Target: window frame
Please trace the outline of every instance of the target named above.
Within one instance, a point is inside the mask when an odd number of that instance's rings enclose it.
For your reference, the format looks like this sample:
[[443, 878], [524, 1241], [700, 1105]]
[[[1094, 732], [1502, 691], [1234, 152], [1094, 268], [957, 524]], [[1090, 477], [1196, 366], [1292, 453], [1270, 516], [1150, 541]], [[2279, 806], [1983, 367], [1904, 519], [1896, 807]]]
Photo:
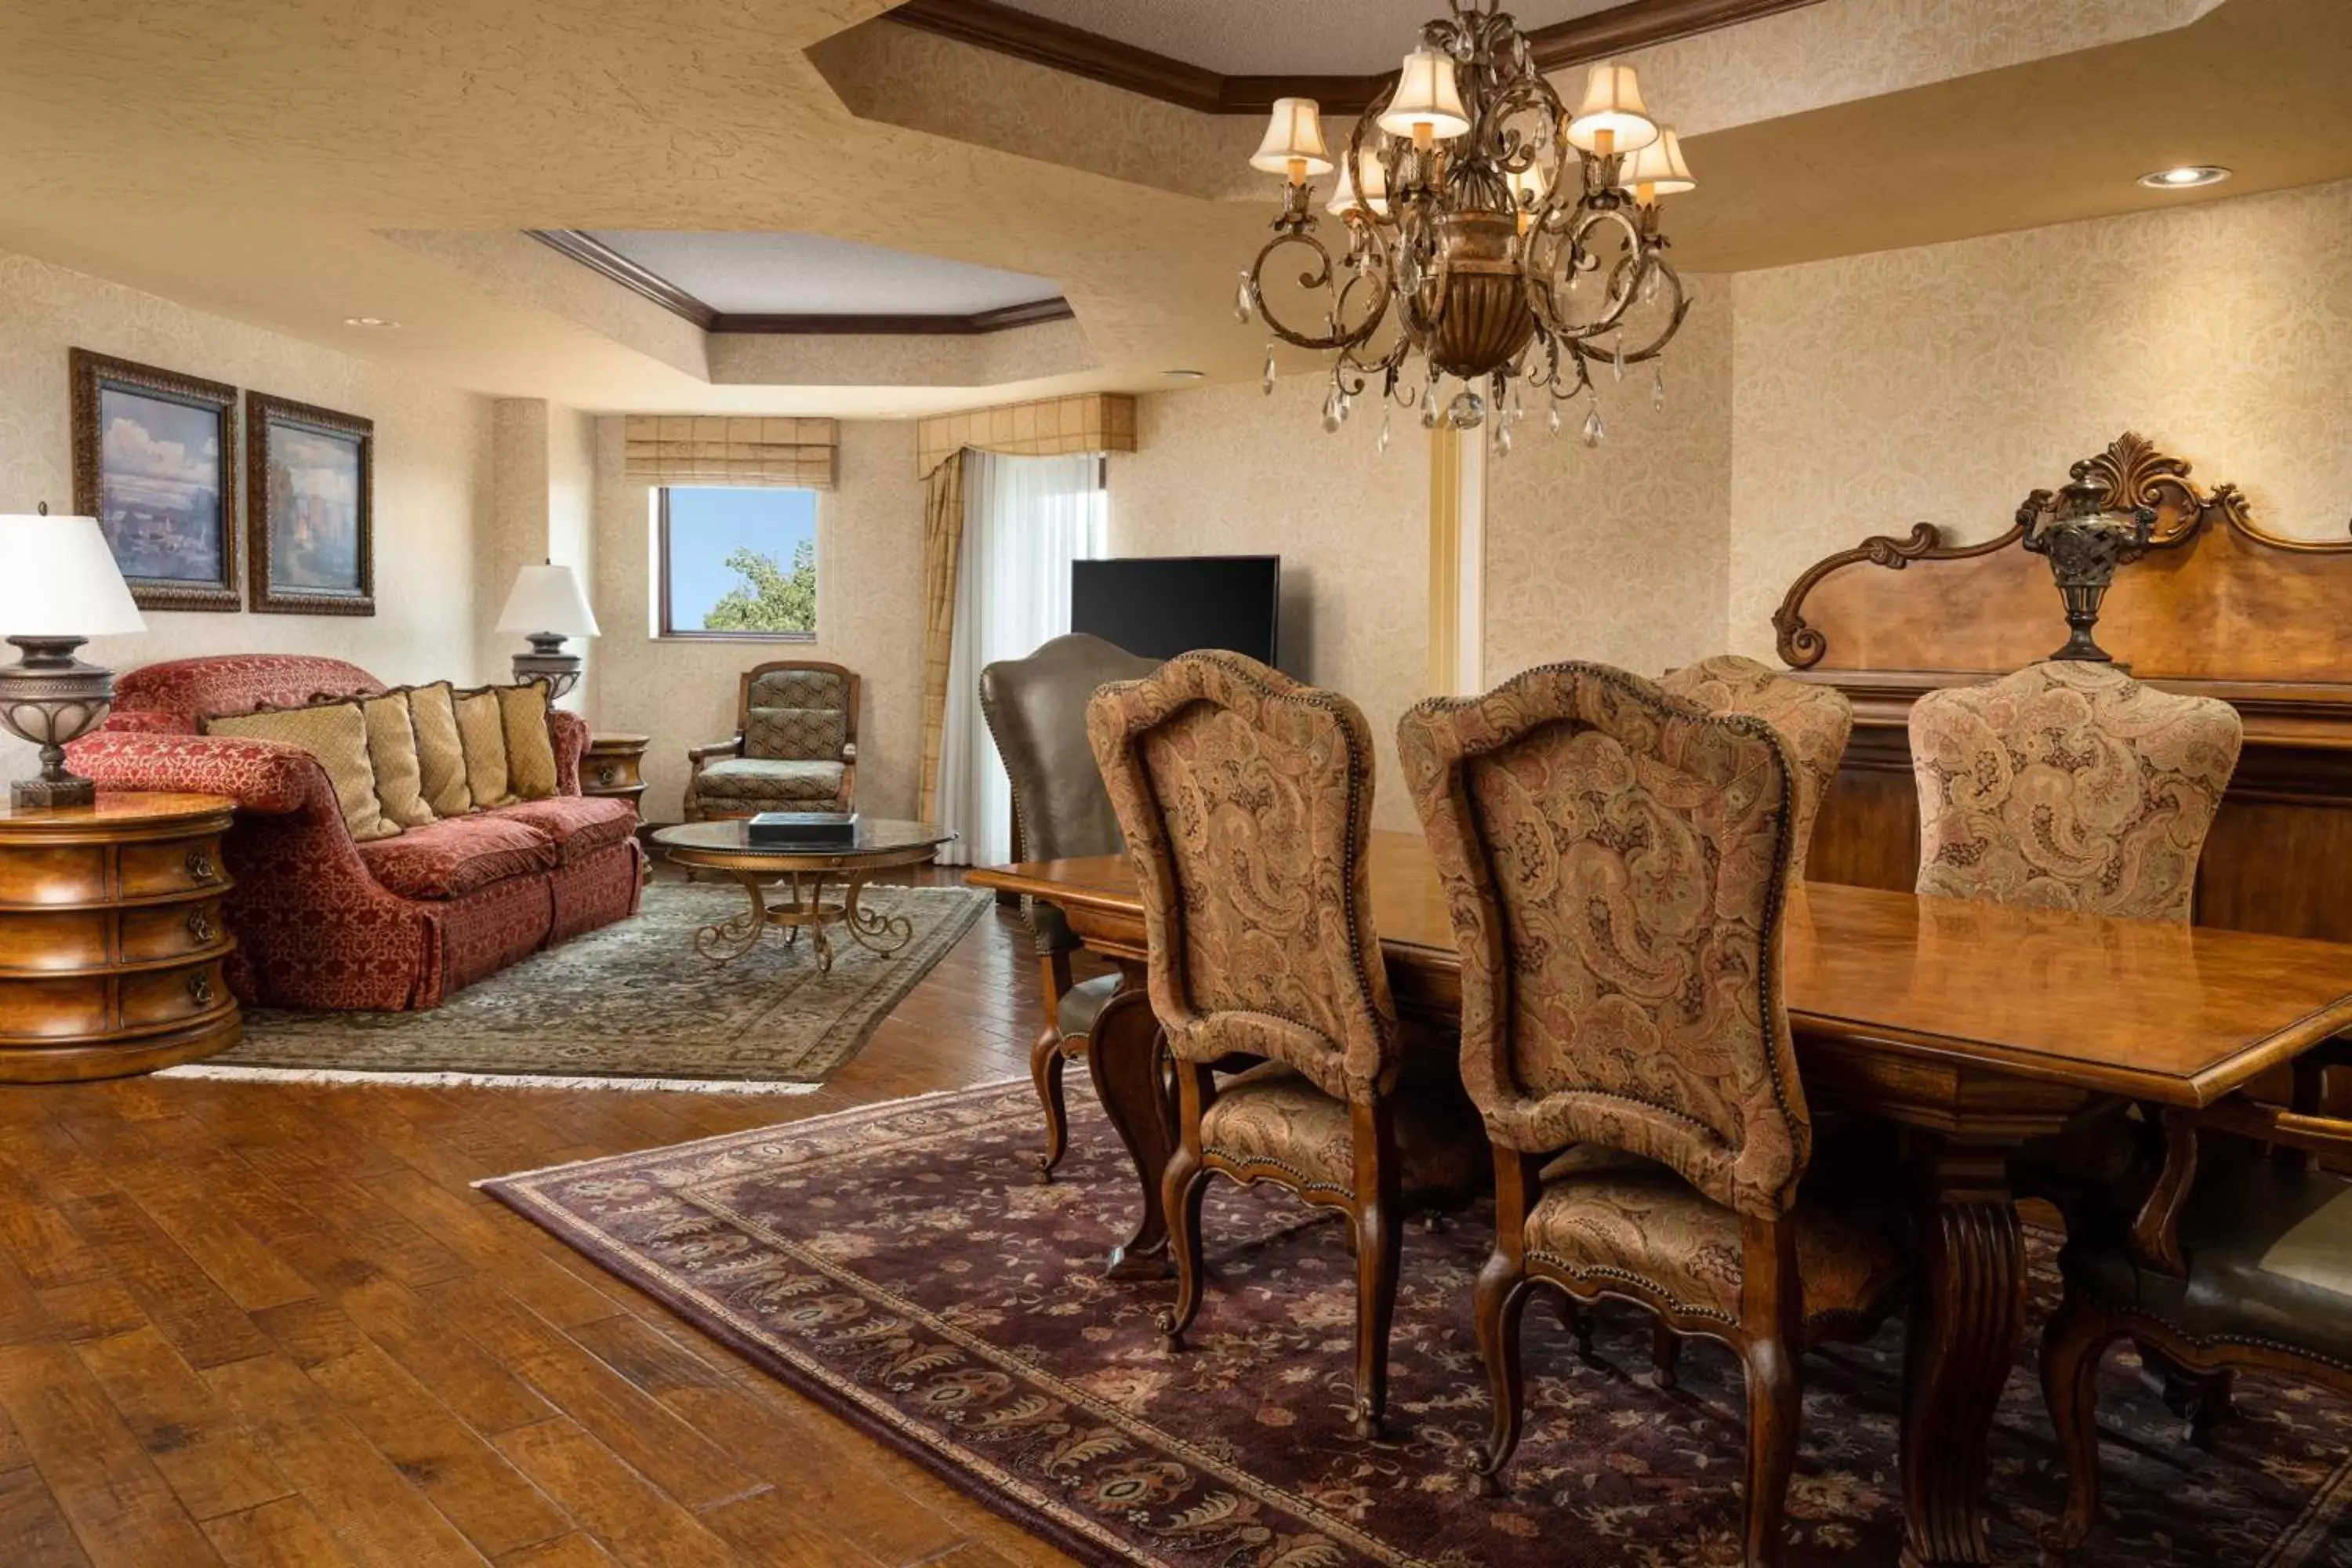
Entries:
[[[736, 631], [676, 627], [672, 620], [672, 594], [670, 494], [673, 489], [772, 489], [806, 490], [813, 498], [812, 510], [818, 523], [811, 537], [818, 546], [818, 578], [822, 594], [822, 491], [807, 486], [735, 486], [658, 484], [651, 487], [655, 492], [656, 613], [656, 640], [811, 645], [819, 642], [820, 631]], [[820, 604], [819, 628], [824, 625]]]

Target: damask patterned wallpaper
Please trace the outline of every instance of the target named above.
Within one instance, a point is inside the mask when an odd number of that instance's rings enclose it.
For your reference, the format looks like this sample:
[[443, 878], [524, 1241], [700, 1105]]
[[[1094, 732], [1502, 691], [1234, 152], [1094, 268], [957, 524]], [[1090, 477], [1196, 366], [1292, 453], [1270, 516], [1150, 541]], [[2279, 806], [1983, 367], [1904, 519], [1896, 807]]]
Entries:
[[2063, 483], [2069, 464], [2132, 428], [2191, 462], [2200, 482], [2239, 484], [2271, 531], [2305, 537], [2346, 537], [2352, 514], [2352, 446], [2343, 432], [2352, 400], [2352, 182], [1741, 275], [1734, 279], [1733, 410], [1728, 601], [1732, 648], [1771, 658], [1770, 616], [1789, 583], [1812, 561], [1874, 533], [1900, 533], [1927, 520], [1968, 541], [2000, 532], [2029, 489]]
[[[146, 611], [144, 634], [94, 640], [84, 657], [119, 670], [173, 658], [249, 651], [312, 653], [351, 659], [390, 682], [478, 678], [477, 610], [487, 623], [506, 584], [489, 583], [475, 563], [475, 545], [491, 510], [490, 401], [378, 363], [208, 314], [26, 257], [0, 254], [0, 512], [28, 512], [41, 500], [61, 513], [72, 508], [68, 349], [75, 346], [357, 415], [374, 420], [377, 615], [366, 617]], [[0, 736], [0, 778], [34, 771], [34, 753], [12, 737]]]

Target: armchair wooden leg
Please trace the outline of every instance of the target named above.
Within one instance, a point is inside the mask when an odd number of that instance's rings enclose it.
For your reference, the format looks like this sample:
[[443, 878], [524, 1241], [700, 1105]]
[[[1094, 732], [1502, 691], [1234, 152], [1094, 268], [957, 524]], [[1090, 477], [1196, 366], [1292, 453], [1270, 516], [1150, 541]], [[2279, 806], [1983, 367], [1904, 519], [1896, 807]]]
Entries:
[[1799, 1442], [1801, 1414], [1801, 1383], [1798, 1359], [1802, 1348], [1802, 1292], [1797, 1268], [1793, 1226], [1784, 1220], [1748, 1217], [1742, 1221], [1743, 1277], [1741, 1311], [1748, 1431], [1748, 1437], [1745, 1556], [1747, 1568], [1776, 1568], [1782, 1557], [1788, 1487]]
[[1201, 1215], [1208, 1173], [1200, 1152], [1200, 1114], [1205, 1101], [1214, 1097], [1213, 1078], [1208, 1067], [1179, 1061], [1176, 1068], [1181, 1099], [1181, 1137], [1163, 1174], [1162, 1201], [1170, 1234], [1170, 1247], [1177, 1270], [1177, 1300], [1160, 1324], [1168, 1350], [1178, 1352], [1184, 1349], [1183, 1335], [1197, 1313], [1202, 1297], [1203, 1273]]
[[1055, 1025], [1044, 1026], [1034, 1041], [1030, 1055], [1030, 1069], [1046, 1124], [1046, 1146], [1038, 1166], [1037, 1180], [1041, 1184], [1050, 1183], [1054, 1170], [1066, 1150], [1066, 1110], [1064, 1089], [1065, 1058], [1063, 1037]]
[[2100, 1481], [2097, 1443], [2095, 1380], [2103, 1352], [2120, 1334], [2103, 1310], [2069, 1294], [2046, 1325], [2041, 1352], [2041, 1371], [2045, 1401], [2067, 1469], [2067, 1499], [2058, 1521], [2044, 1531], [2042, 1544], [2052, 1562], [2074, 1551], [2084, 1541], [2096, 1515]]
[[1475, 1453], [1474, 1484], [1481, 1496], [1492, 1498], [1501, 1493], [1500, 1475], [1516, 1447], [1520, 1430], [1524, 1395], [1520, 1341], [1521, 1318], [1529, 1284], [1524, 1274], [1524, 1225], [1528, 1208], [1540, 1189], [1538, 1160], [1496, 1143], [1494, 1148], [1496, 1194], [1495, 1249], [1477, 1278], [1472, 1306], [1477, 1339], [1489, 1385], [1491, 1421], [1488, 1439]]
[[1673, 1390], [1676, 1385], [1676, 1373], [1683, 1338], [1662, 1320], [1654, 1326], [1652, 1354], [1655, 1386], [1662, 1390]]
[[1355, 1154], [1356, 1205], [1352, 1218], [1356, 1245], [1357, 1299], [1355, 1435], [1363, 1439], [1378, 1438], [1385, 1411], [1388, 1351], [1398, 1284], [1402, 1224], [1400, 1160], [1395, 1148], [1392, 1128], [1383, 1109], [1360, 1100], [1353, 1108]]

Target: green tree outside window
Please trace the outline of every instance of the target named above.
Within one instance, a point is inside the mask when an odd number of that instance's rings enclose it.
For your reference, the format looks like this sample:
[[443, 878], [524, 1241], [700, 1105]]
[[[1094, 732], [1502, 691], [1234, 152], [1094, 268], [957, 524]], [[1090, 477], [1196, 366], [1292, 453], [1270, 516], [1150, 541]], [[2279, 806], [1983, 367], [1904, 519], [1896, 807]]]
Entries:
[[797, 543], [789, 573], [772, 555], [746, 547], [735, 549], [724, 563], [741, 580], [714, 604], [703, 620], [706, 631], [814, 633], [816, 626], [816, 574], [814, 542], [806, 539]]

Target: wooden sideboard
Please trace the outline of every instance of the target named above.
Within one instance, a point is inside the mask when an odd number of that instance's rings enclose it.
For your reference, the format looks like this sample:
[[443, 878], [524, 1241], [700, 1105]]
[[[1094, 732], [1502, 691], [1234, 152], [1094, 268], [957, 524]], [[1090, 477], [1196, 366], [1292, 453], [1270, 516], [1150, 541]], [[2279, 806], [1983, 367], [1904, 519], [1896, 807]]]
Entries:
[[[2074, 468], [2074, 478], [2103, 486], [2107, 505], [2158, 513], [2147, 555], [2120, 568], [2099, 620], [2098, 640], [2149, 684], [2231, 701], [2245, 722], [2245, 748], [2200, 861], [2194, 920], [2201, 924], [2352, 942], [2352, 541], [2291, 539], [2266, 531], [2235, 485], [2204, 489], [2185, 461], [2129, 433]], [[1804, 678], [1834, 684], [1854, 702], [1856, 726], [1839, 776], [1822, 810], [1808, 863], [1812, 879], [1908, 890], [1917, 871], [1918, 813], [1906, 731], [1911, 704], [1927, 689], [1984, 681], [2046, 656], [2065, 640], [2066, 626], [2047, 564], [2021, 542], [2051, 492], [2034, 491], [2009, 532], [1979, 545], [1948, 546], [1924, 522], [1905, 538], [1877, 536], [1819, 563], [1795, 581], [1774, 619], [1781, 657]]]
[[0, 811], [0, 1083], [76, 1081], [145, 1071], [224, 1051], [242, 1037], [241, 1015], [222, 971], [235, 945], [220, 912], [230, 882], [218, 847], [233, 818], [234, 802], [211, 795], [100, 793], [91, 807]]

